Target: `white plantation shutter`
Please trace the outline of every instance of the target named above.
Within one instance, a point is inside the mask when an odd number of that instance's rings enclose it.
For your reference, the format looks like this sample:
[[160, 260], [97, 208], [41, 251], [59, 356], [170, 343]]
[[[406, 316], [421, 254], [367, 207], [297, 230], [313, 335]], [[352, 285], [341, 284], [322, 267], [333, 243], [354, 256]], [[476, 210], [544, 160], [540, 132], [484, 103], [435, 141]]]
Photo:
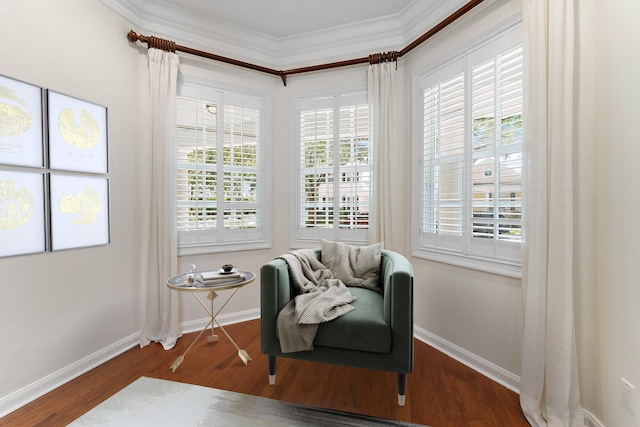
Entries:
[[222, 169], [224, 174], [222, 185], [224, 216], [223, 220], [224, 228], [228, 230], [240, 230], [244, 231], [258, 228], [260, 224], [259, 197], [261, 192], [259, 176], [259, 168], [260, 162], [258, 144], [260, 137], [259, 126], [260, 110], [255, 107], [244, 107], [236, 105], [226, 104], [224, 108], [224, 131], [223, 164]]
[[264, 239], [263, 212], [263, 181], [261, 161], [262, 100], [205, 88], [183, 87], [181, 93], [177, 98], [177, 220], [178, 242], [183, 254], [212, 252], [218, 250], [241, 249], [243, 244], [259, 242]]
[[[423, 98], [424, 118], [424, 155], [423, 159], [425, 187], [423, 213], [423, 231], [436, 235], [461, 237], [463, 231], [463, 168], [465, 135], [464, 122], [464, 108], [465, 104], [464, 89], [464, 74], [460, 71], [447, 78], [425, 89]], [[462, 67], [461, 62], [449, 67], [446, 71], [453, 71]]]
[[481, 238], [521, 241], [521, 204], [522, 182], [521, 178], [522, 70], [522, 47], [516, 47], [472, 68], [472, 129], [473, 133], [472, 148], [472, 182], [473, 236]]
[[300, 112], [300, 187], [301, 199], [299, 215], [300, 219], [299, 223], [301, 228], [306, 229], [332, 228], [333, 220], [333, 192], [334, 170], [333, 166], [334, 156], [334, 142], [333, 108], [329, 106], [319, 105], [315, 108], [308, 104], [305, 110]]
[[217, 226], [217, 190], [217, 154], [217, 118], [207, 111], [207, 105], [217, 109], [217, 104], [213, 102], [209, 103], [200, 100], [178, 97], [177, 103], [177, 232], [215, 230]]
[[[504, 36], [473, 50], [425, 75], [421, 80], [422, 136], [420, 152], [421, 187], [417, 246], [417, 251], [426, 257], [471, 266], [478, 260], [485, 265], [492, 263], [502, 264], [509, 275], [520, 262], [522, 195], [521, 163], [522, 85], [523, 50], [512, 32]], [[500, 272], [501, 267], [490, 267], [489, 270]]]
[[340, 106], [340, 127], [339, 131], [340, 139], [339, 151], [340, 169], [339, 192], [339, 210], [340, 214], [338, 226], [342, 229], [354, 230], [359, 229], [368, 229], [369, 223], [370, 200], [371, 192], [371, 173], [369, 135], [369, 108], [368, 104]]
[[369, 111], [366, 94], [339, 95], [303, 100], [298, 102], [299, 136], [299, 152], [297, 212], [297, 239], [301, 241], [316, 241], [321, 238], [358, 242], [366, 242], [368, 238], [369, 212], [371, 193], [371, 148], [369, 142]]

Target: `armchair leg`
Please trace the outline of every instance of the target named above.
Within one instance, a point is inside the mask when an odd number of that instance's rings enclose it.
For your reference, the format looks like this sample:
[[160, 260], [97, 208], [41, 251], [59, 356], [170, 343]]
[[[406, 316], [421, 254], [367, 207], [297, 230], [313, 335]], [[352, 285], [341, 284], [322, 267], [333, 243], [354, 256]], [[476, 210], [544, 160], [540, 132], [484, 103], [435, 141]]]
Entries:
[[271, 385], [275, 385], [276, 373], [276, 357], [274, 356], [269, 355], [268, 358], [269, 381], [270, 386]]
[[397, 381], [398, 385], [398, 405], [401, 406], [405, 406], [406, 390], [406, 382], [407, 374], [405, 373], [398, 373]]

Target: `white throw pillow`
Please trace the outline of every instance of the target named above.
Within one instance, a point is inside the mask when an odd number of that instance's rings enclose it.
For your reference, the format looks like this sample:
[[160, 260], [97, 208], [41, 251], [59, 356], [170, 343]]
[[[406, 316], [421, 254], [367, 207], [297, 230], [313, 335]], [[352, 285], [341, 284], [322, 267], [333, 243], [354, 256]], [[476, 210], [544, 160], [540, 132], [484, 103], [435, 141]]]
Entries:
[[341, 280], [346, 286], [354, 286], [367, 288], [378, 292], [382, 292], [379, 283], [381, 256], [381, 252], [383, 247], [383, 243], [378, 243], [362, 247], [349, 245], [345, 243], [321, 240], [321, 261], [332, 273], [334, 278]]

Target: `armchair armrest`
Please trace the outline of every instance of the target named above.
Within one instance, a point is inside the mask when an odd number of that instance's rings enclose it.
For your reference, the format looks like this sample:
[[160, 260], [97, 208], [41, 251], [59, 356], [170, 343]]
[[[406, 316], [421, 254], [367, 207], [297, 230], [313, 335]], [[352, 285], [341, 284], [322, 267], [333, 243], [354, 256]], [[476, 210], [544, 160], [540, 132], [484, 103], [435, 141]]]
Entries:
[[261, 347], [263, 353], [269, 353], [269, 349], [274, 346], [279, 350], [279, 343], [276, 335], [277, 325], [276, 325], [278, 314], [282, 309], [292, 298], [292, 293], [289, 275], [288, 264], [282, 259], [274, 259], [261, 267], [261, 292], [260, 296], [261, 300]]
[[390, 326], [392, 330], [393, 340], [392, 352], [395, 358], [405, 366], [409, 367], [409, 373], [413, 365], [413, 269], [408, 260], [400, 254], [389, 250], [383, 250], [381, 265], [381, 284], [384, 296], [384, 312], [385, 320]]

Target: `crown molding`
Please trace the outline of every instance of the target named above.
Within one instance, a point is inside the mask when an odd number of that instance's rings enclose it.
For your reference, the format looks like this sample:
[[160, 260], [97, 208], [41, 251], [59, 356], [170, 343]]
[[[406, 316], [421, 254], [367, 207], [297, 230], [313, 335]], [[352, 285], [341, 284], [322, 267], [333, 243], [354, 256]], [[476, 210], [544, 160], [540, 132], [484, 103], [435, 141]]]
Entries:
[[134, 4], [127, 0], [98, 0], [103, 4], [127, 20], [133, 25], [140, 28], [140, 19], [143, 14], [141, 10]]
[[275, 69], [288, 69], [367, 56], [372, 53], [401, 49], [465, 4], [467, 0], [438, 0], [434, 2], [414, 1], [398, 14], [284, 38], [277, 38], [261, 33], [245, 29], [214, 18], [202, 16], [164, 2], [153, 2], [153, 9], [146, 7], [147, 2], [136, 0], [99, 0], [143, 32], [172, 40], [178, 44]]
[[414, 2], [407, 7], [399, 16], [402, 22], [402, 27], [405, 31], [405, 44], [409, 43], [421, 36], [432, 27], [436, 25], [466, 4], [469, 0], [436, 0], [431, 6], [426, 8], [420, 2]]

